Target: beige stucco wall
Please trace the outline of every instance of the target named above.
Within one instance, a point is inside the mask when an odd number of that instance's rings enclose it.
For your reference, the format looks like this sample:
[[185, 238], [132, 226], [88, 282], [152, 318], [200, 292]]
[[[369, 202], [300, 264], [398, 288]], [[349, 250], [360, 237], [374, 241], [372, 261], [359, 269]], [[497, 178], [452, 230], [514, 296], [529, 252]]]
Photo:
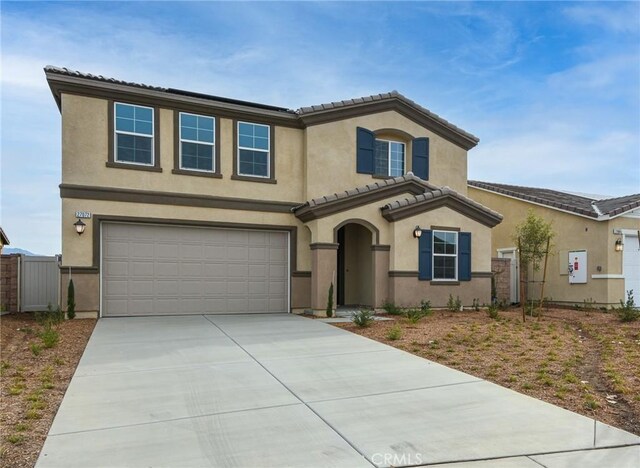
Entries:
[[162, 173], [106, 167], [108, 156], [108, 100], [65, 94], [62, 97], [62, 150], [63, 154], [62, 183], [102, 187], [129, 188], [133, 189], [267, 200], [303, 202], [303, 130], [275, 126], [275, 172], [277, 184], [241, 181], [229, 179], [233, 172], [233, 124], [231, 119], [217, 119], [220, 126], [220, 152], [222, 179], [173, 174], [174, 160], [174, 111], [170, 109], [160, 109], [159, 125], [160, 131], [156, 138], [160, 138], [160, 164], [163, 169]]
[[459, 228], [463, 232], [470, 232], [472, 245], [471, 258], [473, 272], [491, 272], [491, 256], [489, 250], [491, 243], [491, 229], [447, 207], [443, 207], [409, 218], [392, 223], [392, 233], [391, 270], [418, 271], [418, 240], [413, 238], [413, 230], [417, 224], [424, 229], [430, 229], [434, 226], [439, 227]]
[[[555, 235], [548, 263], [544, 296], [560, 302], [581, 303], [587, 298], [602, 304], [617, 304], [624, 294], [624, 279], [594, 279], [591, 275], [622, 274], [622, 253], [614, 251], [614, 243], [619, 236], [613, 234], [613, 230], [619, 228], [640, 229], [640, 219], [619, 217], [608, 221], [598, 221], [529, 203], [469, 186], [469, 196], [479, 202], [504, 215], [503, 223], [493, 228], [491, 247], [492, 256], [497, 256], [497, 249], [515, 247], [517, 243], [512, 239], [516, 226], [526, 218], [529, 209], [553, 224]], [[587, 250], [587, 283], [570, 285], [568, 277], [568, 252], [575, 250]], [[542, 270], [535, 273], [535, 280], [542, 280]], [[532, 286], [531, 292], [537, 296], [539, 290], [537, 286]]]
[[76, 233], [73, 224], [76, 220], [75, 211], [90, 211], [94, 216], [103, 215], [176, 220], [214, 222], [292, 226], [298, 226], [297, 269], [309, 271], [311, 267], [310, 251], [308, 246], [310, 242], [309, 232], [291, 213], [274, 213], [178, 206], [159, 205], [91, 200], [62, 199], [62, 245], [63, 265], [72, 266], [92, 266], [93, 260], [93, 223], [88, 221], [84, 234], [80, 236]]
[[389, 300], [401, 307], [418, 307], [422, 300], [429, 301], [432, 307], [441, 308], [446, 307], [450, 295], [454, 298], [459, 297], [463, 306], [468, 307], [472, 306], [474, 298], [478, 300], [480, 304], [489, 304], [491, 300], [491, 278], [474, 278], [467, 282], [462, 282], [458, 285], [435, 284], [429, 281], [421, 281], [416, 277], [390, 277], [389, 282]]
[[[428, 130], [394, 111], [380, 113], [352, 118], [311, 126], [306, 129], [306, 139], [307, 155], [306, 170], [307, 180], [306, 199], [312, 198], [376, 182], [371, 175], [356, 173], [356, 128], [360, 126], [373, 131], [383, 129], [398, 129], [408, 133], [414, 137], [430, 137], [430, 182], [440, 186], [446, 185], [463, 194], [467, 193], [467, 154], [465, 150]], [[410, 144], [406, 149], [406, 171], [411, 169]]]

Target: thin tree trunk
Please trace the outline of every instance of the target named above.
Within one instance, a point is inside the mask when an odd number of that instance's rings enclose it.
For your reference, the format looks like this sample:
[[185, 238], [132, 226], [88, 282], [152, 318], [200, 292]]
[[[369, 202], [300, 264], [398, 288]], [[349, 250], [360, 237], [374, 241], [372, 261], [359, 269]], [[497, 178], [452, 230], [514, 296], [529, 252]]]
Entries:
[[[524, 278], [523, 274], [524, 268], [522, 260], [522, 256], [521, 243], [520, 237], [518, 237], [518, 252], [520, 267], [520, 275], [519, 279], [520, 283], [521, 296], [520, 298], [522, 306], [522, 314], [523, 322], [526, 322], [526, 315], [525, 311], [526, 307], [526, 291], [524, 285]], [[524, 294], [524, 300], [522, 299]]]
[[545, 254], [545, 258], [543, 270], [543, 276], [541, 288], [540, 299], [539, 305], [538, 320], [541, 318], [544, 298], [544, 289], [546, 280], [547, 264], [550, 242], [550, 237], [548, 237], [546, 247]]

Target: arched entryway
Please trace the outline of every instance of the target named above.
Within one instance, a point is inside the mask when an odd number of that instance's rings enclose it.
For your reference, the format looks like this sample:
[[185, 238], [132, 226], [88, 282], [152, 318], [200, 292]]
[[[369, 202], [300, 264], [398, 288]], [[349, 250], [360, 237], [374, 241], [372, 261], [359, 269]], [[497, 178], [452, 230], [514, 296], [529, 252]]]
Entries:
[[338, 306], [361, 306], [374, 307], [374, 277], [372, 245], [377, 234], [377, 229], [367, 221], [354, 220], [342, 223], [335, 229], [335, 240], [338, 245], [337, 258], [336, 300]]

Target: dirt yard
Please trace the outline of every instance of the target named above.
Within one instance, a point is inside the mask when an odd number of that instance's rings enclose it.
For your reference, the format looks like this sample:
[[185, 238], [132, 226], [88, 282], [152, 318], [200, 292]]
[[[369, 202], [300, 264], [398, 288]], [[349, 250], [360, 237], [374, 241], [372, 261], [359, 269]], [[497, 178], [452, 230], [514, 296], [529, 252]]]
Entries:
[[527, 317], [527, 323], [522, 323], [521, 310], [501, 311], [498, 320], [490, 319], [485, 311], [448, 312], [438, 310], [414, 325], [404, 318], [394, 317], [394, 321], [377, 321], [367, 328], [360, 328], [351, 323], [336, 325], [362, 335], [554, 404], [640, 435], [640, 321], [622, 324], [614, 314], [597, 311], [581, 311], [550, 309], [540, 319]]
[[4, 467], [33, 467], [36, 461], [54, 417], [97, 320], [85, 319], [68, 320], [52, 327], [58, 333], [58, 340], [52, 334], [42, 337], [43, 327], [36, 322], [31, 314], [7, 314], [0, 318], [1, 345], [0, 350], [0, 379], [1, 383], [0, 422], [0, 465]]

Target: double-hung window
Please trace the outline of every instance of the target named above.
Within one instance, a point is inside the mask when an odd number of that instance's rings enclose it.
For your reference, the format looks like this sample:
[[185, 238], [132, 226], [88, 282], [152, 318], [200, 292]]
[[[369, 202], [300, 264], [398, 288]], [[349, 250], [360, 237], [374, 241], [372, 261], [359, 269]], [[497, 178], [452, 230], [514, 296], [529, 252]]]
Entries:
[[458, 276], [457, 268], [458, 262], [458, 232], [446, 231], [441, 231], [433, 230], [433, 274], [432, 278], [435, 280], [457, 280]]
[[266, 178], [270, 178], [270, 127], [267, 125], [243, 122], [238, 122], [238, 139], [237, 144], [238, 152], [237, 156], [238, 168], [238, 175], [245, 176]]
[[120, 103], [115, 103], [115, 161], [124, 163], [153, 166], [154, 162], [154, 156], [153, 152], [154, 142], [154, 109], [150, 107]]
[[404, 175], [405, 169], [405, 144], [400, 142], [394, 141], [375, 139], [374, 167], [374, 175], [395, 177]]
[[179, 125], [180, 139], [180, 169], [210, 172], [215, 172], [214, 154], [215, 152], [215, 121], [213, 117], [204, 116], [181, 112], [179, 115], [180, 119]]

